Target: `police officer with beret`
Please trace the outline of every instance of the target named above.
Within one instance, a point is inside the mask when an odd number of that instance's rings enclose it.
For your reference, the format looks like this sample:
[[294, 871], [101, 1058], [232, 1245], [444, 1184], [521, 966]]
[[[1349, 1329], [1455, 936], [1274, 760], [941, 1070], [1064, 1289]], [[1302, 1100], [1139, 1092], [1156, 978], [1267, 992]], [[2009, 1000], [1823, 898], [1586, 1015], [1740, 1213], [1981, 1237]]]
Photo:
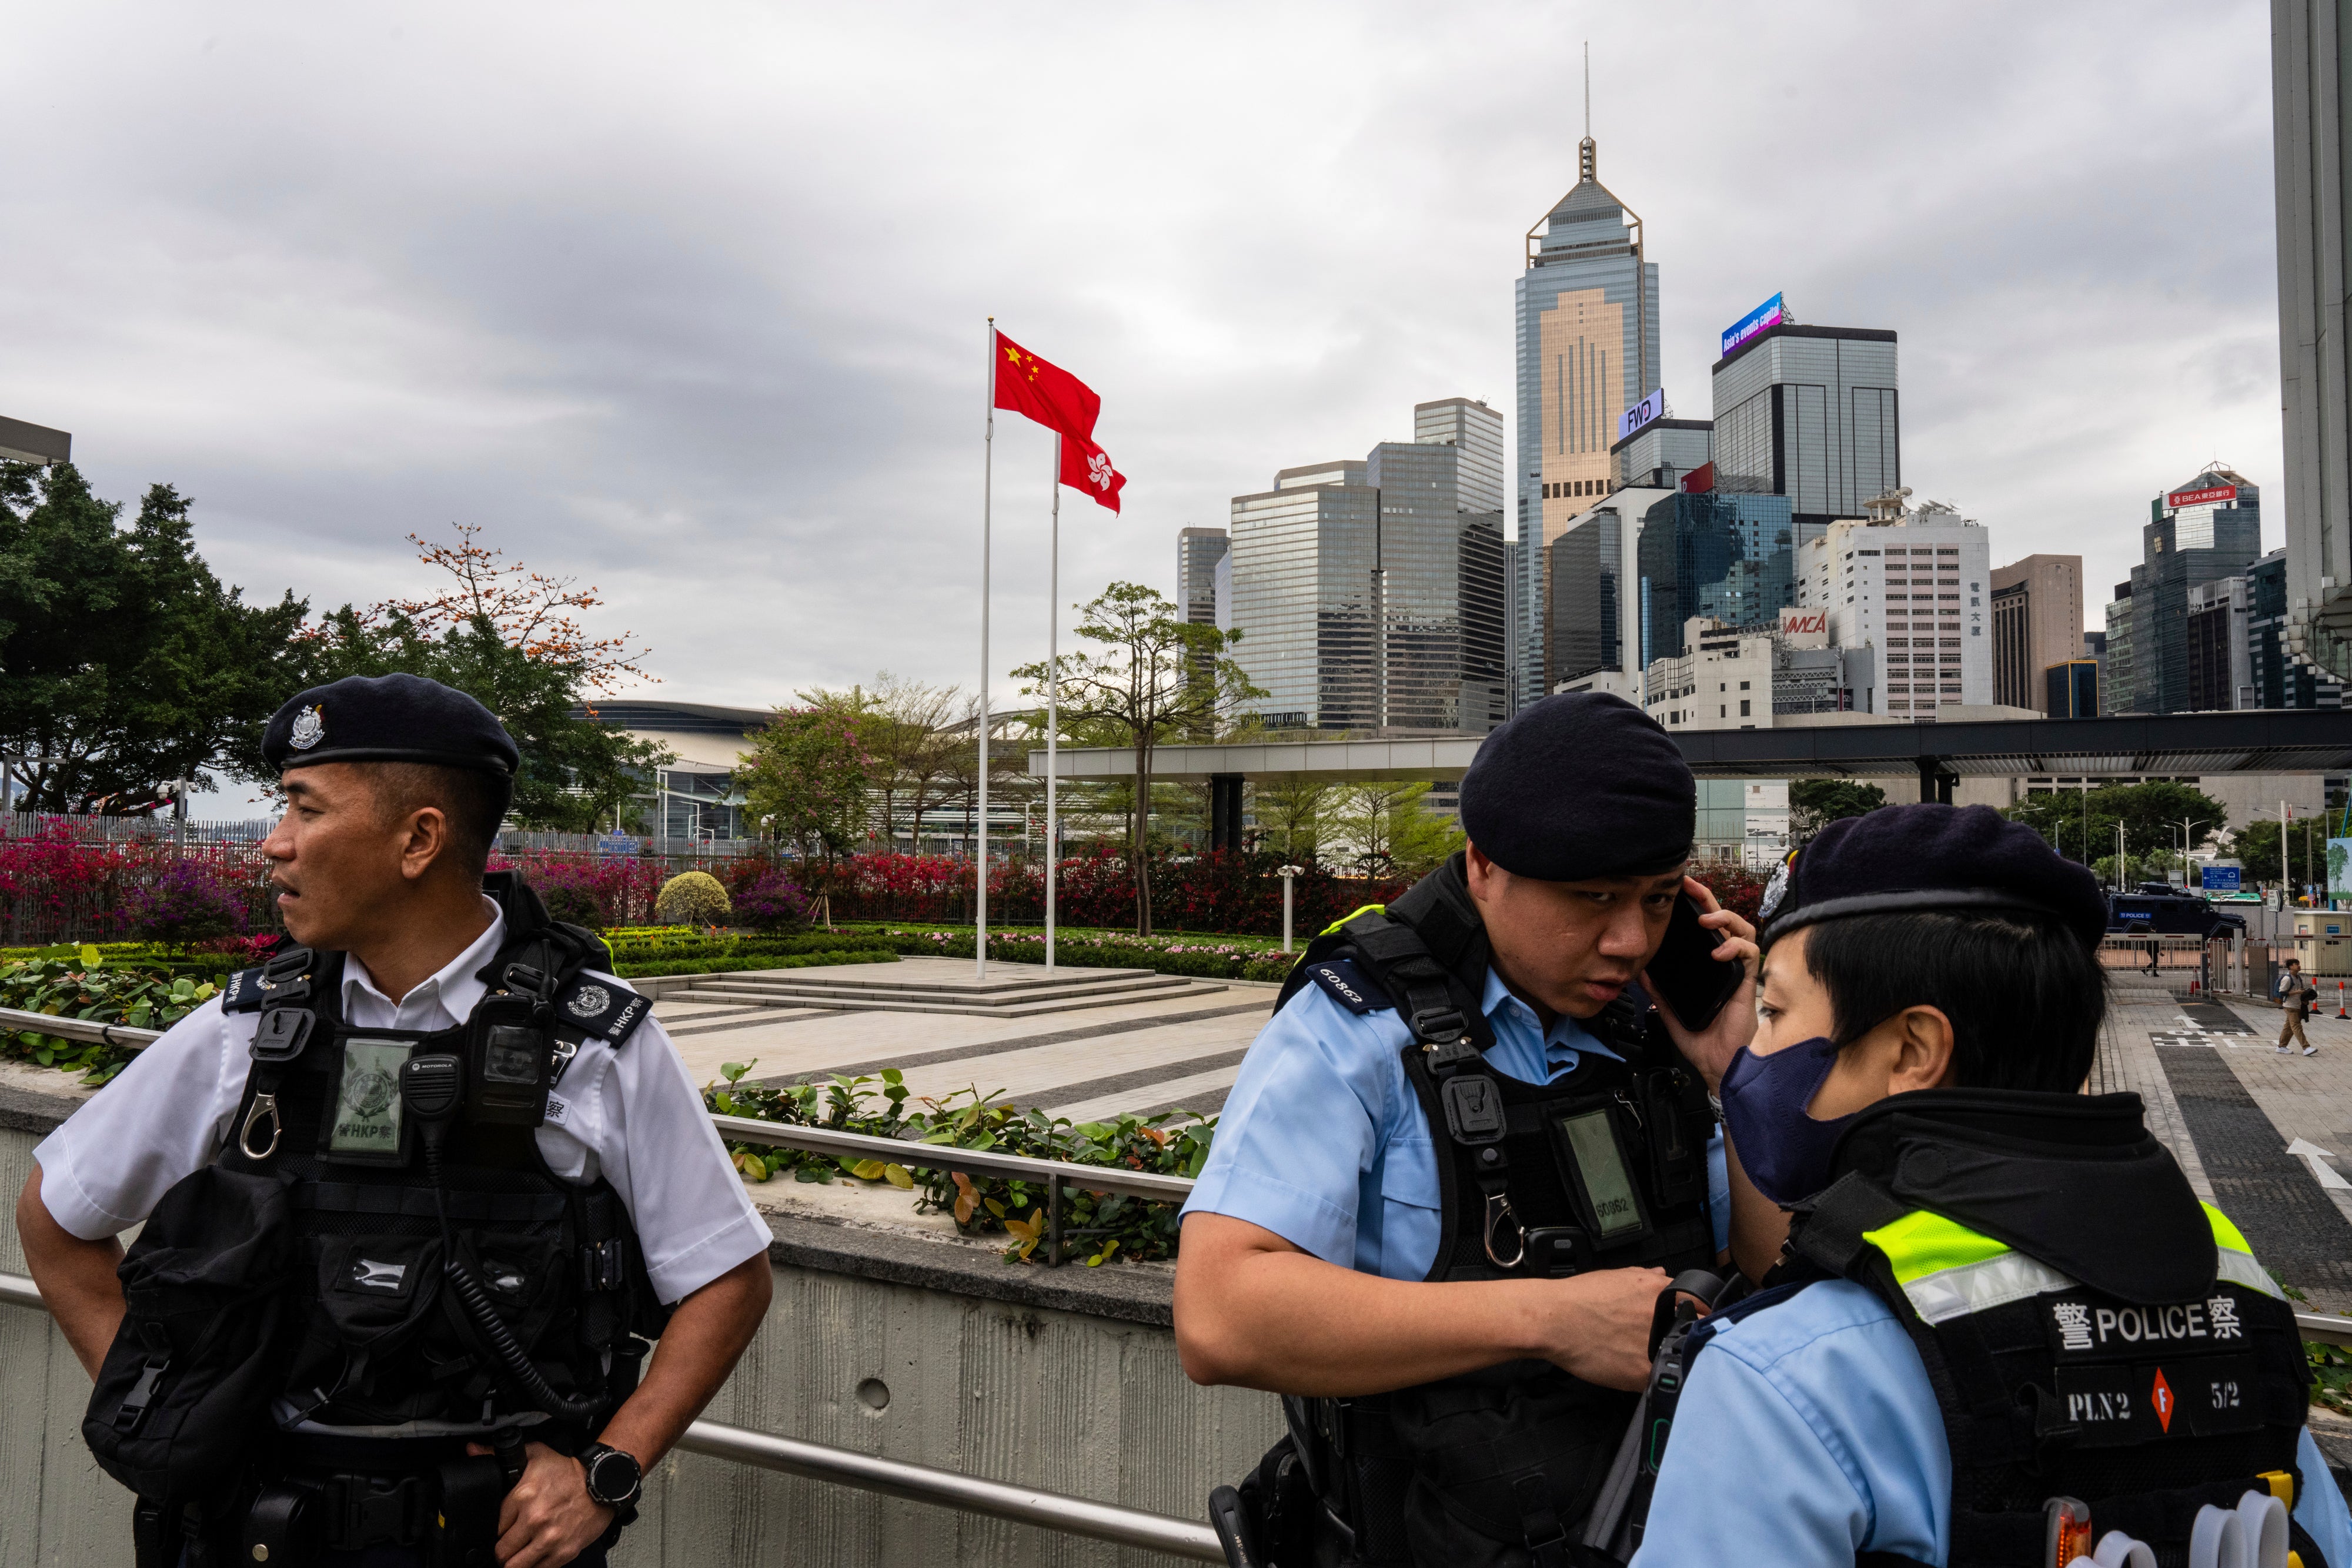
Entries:
[[[1181, 1356], [1193, 1380], [1282, 1392], [1290, 1432], [1240, 1490], [1212, 1501], [1234, 1559], [1276, 1563], [1564, 1565], [1648, 1372], [1653, 1320], [1672, 1277], [1718, 1260], [1727, 1209], [1704, 1064], [1727, 1060], [1752, 1030], [1749, 928], [1685, 874], [1695, 831], [1695, 779], [1668, 736], [1633, 706], [1606, 695], [1559, 695], [1526, 707], [1486, 738], [1460, 786], [1467, 848], [1387, 908], [1358, 912], [1311, 945], [1243, 1064], [1184, 1217], [1173, 1316]], [[1721, 1010], [1696, 1009], [1696, 1031], [1651, 1008], [1640, 988], [1685, 899], [1679, 928]]]
[[1664, 1448], [1634, 1564], [1817, 1565], [1852, 1563], [2011, 1568], [2022, 1563], [2216, 1566], [2352, 1563], [2352, 1520], [2305, 1426], [2309, 1376], [2294, 1314], [2229, 1218], [2198, 1199], [2172, 1155], [2147, 1130], [2136, 1093], [2085, 1094], [2107, 997], [2097, 952], [2107, 913], [2092, 874], [1988, 808], [1919, 804], [1834, 822], [1800, 851], [1766, 903], [1759, 1028], [1721, 1080], [1726, 1130], [1769, 1223], [1739, 1231], [1743, 1264], [1760, 1275], [1789, 1248], [1761, 1291], [1698, 1322], [1682, 1350], [1679, 1397], [1653, 1407], [1651, 1455]]
[[[280, 770], [288, 810], [262, 844], [290, 943], [174, 1026], [44, 1143], [17, 1206], [18, 1232], [42, 1295], [96, 1384], [85, 1432], [100, 1464], [139, 1493], [135, 1531], [141, 1568], [198, 1563], [600, 1565], [657, 1462], [730, 1373], [770, 1301], [769, 1233], [748, 1201], [676, 1050], [592, 933], [554, 923], [517, 875], [484, 873], [519, 758], [499, 721], [471, 697], [428, 680], [399, 674], [340, 681], [299, 694], [269, 721], [263, 752]], [[114, 1238], [145, 1221], [127, 1257]]]

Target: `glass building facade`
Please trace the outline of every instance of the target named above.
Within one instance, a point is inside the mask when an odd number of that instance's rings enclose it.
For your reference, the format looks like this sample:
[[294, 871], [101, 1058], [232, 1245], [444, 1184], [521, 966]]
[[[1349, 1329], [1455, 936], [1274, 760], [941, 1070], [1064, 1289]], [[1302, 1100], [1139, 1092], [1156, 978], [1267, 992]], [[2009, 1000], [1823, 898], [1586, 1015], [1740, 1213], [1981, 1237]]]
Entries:
[[1561, 682], [1575, 680], [1596, 671], [1619, 667], [1624, 608], [1621, 567], [1624, 525], [1614, 510], [1598, 510], [1579, 520], [1548, 547], [1545, 574], [1549, 595], [1547, 690]]
[[1485, 732], [1507, 715], [1506, 541], [1496, 500], [1500, 486], [1500, 415], [1465, 399], [1417, 408], [1416, 429], [1433, 439], [1381, 444], [1365, 460], [1284, 470], [1270, 492], [1234, 498], [1231, 536], [1231, 617], [1243, 637], [1234, 653], [1253, 681], [1269, 694], [1255, 707], [1273, 728]]
[[2290, 654], [2285, 635], [2288, 617], [2288, 552], [2281, 549], [2261, 558], [2246, 571], [2248, 658], [2256, 706], [2267, 708], [2340, 708], [2343, 705], [2343, 684]]
[[1862, 516], [1866, 502], [1900, 486], [1896, 334], [1887, 330], [1782, 324], [1751, 338], [1714, 366], [1714, 458], [1717, 490], [1785, 495], [1797, 519], [1812, 523]]
[[1217, 567], [1229, 552], [1229, 536], [1224, 528], [1187, 527], [1180, 530], [1178, 545], [1177, 601], [1181, 618], [1191, 624], [1214, 624], [1216, 620], [1216, 594]]
[[1684, 653], [1684, 626], [1694, 617], [1706, 617], [1731, 628], [1759, 625], [1797, 602], [1798, 549], [1821, 532], [1819, 526], [1796, 524], [1787, 497], [1717, 493], [1675, 494], [1653, 504], [1643, 520], [1637, 549], [1639, 580], [1636, 597], [1642, 665]]
[[[2242, 575], [2261, 556], [2259, 489], [2232, 471], [2215, 467], [2151, 500], [2149, 522], [2143, 526], [2143, 563], [2132, 569], [2130, 583], [2130, 681], [2113, 663], [2114, 622], [2110, 619], [2110, 682], [2116, 710], [2156, 714], [2194, 711], [2201, 692], [2192, 682], [2190, 637], [2191, 590], [2220, 579]], [[2211, 497], [2176, 507], [2170, 500], [2191, 496]]]
[[1530, 701], [1546, 692], [1548, 600], [1543, 580], [1549, 545], [1610, 489], [1619, 417], [1658, 385], [1658, 270], [1643, 255], [1641, 220], [1598, 181], [1596, 146], [1588, 137], [1580, 147], [1580, 181], [1528, 237], [1526, 268], [1515, 283], [1517, 445], [1511, 477], [1521, 580], [1515, 595], [1519, 617], [1511, 635], [1516, 704]]

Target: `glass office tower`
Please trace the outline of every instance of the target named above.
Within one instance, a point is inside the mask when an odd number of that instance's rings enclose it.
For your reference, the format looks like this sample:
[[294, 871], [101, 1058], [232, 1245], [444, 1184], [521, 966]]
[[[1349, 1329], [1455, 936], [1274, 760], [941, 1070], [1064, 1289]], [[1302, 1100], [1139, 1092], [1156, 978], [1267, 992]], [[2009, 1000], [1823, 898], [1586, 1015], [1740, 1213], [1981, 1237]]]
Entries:
[[1548, 597], [1542, 584], [1548, 547], [1611, 486], [1611, 447], [1619, 440], [1618, 418], [1658, 385], [1658, 272], [1643, 256], [1641, 220], [1598, 182], [1596, 145], [1589, 136], [1580, 143], [1580, 182], [1527, 237], [1526, 268], [1515, 283], [1517, 432], [1513, 485], [1520, 572], [1512, 654], [1517, 665], [1514, 702], [1524, 705], [1545, 693]]
[[1363, 461], [1284, 470], [1272, 492], [1234, 498], [1231, 556], [1233, 621], [1243, 635], [1234, 655], [1267, 696], [1255, 706], [1270, 726], [1280, 728], [1485, 732], [1507, 715], [1505, 548], [1500, 510], [1489, 505], [1499, 487], [1499, 415], [1465, 399], [1417, 409], [1415, 428], [1441, 439], [1381, 444]]
[[1639, 580], [1636, 597], [1642, 665], [1685, 653], [1684, 627], [1694, 617], [1708, 617], [1730, 628], [1760, 625], [1797, 602], [1797, 548], [1820, 535], [1820, 525], [1795, 523], [1787, 497], [1714, 493], [1672, 495], [1654, 504], [1643, 517], [1637, 549]]
[[2343, 705], [2343, 685], [2292, 654], [2288, 643], [2288, 551], [2279, 549], [2262, 557], [2246, 571], [2249, 655], [2255, 706], [2264, 708], [2340, 708]]
[[1865, 503], [1900, 486], [1895, 333], [1890, 330], [1802, 326], [1784, 321], [1751, 338], [1715, 364], [1713, 448], [1717, 489], [1786, 496], [1795, 519], [1808, 524], [1863, 516]]
[[[2143, 527], [2144, 560], [2130, 572], [2129, 670], [2109, 669], [2110, 696], [2116, 710], [2156, 714], [2195, 711], [2198, 694], [2192, 691], [2189, 624], [2191, 588], [2243, 573], [2261, 555], [2259, 488], [2232, 471], [2216, 465], [2151, 500], [2149, 522]], [[2111, 650], [2116, 626], [2110, 616]]]
[[1218, 566], [1229, 550], [1229, 538], [1225, 528], [1188, 527], [1180, 531], [1178, 553], [1177, 601], [1181, 617], [1189, 623], [1214, 624], [1216, 620], [1216, 585]]

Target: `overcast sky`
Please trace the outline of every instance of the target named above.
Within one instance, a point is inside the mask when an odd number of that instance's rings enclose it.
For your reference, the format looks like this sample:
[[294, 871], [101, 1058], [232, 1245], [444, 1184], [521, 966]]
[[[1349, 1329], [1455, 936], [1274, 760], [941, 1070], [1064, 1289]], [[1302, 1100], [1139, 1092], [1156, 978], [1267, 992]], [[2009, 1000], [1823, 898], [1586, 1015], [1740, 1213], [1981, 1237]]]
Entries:
[[[1719, 330], [1778, 289], [1801, 320], [1900, 333], [1904, 481], [1988, 525], [1997, 563], [2039, 549], [2085, 557], [2089, 624], [2137, 554], [2149, 499], [2219, 455], [2272, 491], [2265, 548], [2283, 542], [2267, 7], [2258, 4], [1759, 5], [1627, 5], [1288, 4], [1224, 5], [16, 5], [0, 55], [0, 127], [9, 195], [0, 230], [0, 413], [67, 429], [101, 495], [128, 501], [157, 479], [189, 492], [207, 558], [256, 599], [292, 587], [320, 609], [427, 587], [402, 537], [468, 522], [530, 565], [602, 586], [597, 632], [635, 631], [669, 698], [763, 705], [888, 671], [945, 683], [976, 678], [984, 317], [1102, 393], [1098, 437], [1129, 478], [1121, 518], [1066, 493], [1063, 601], [1126, 577], [1173, 592], [1174, 537], [1289, 467], [1409, 437], [1414, 402], [1465, 393], [1511, 409], [1512, 290], [1527, 231], [1575, 181], [1582, 40], [1591, 39], [1601, 178], [1642, 217], [1661, 279], [1665, 387], [1678, 414], [1705, 418]], [[1011, 418], [996, 436], [995, 674], [1044, 653], [1048, 436]]]

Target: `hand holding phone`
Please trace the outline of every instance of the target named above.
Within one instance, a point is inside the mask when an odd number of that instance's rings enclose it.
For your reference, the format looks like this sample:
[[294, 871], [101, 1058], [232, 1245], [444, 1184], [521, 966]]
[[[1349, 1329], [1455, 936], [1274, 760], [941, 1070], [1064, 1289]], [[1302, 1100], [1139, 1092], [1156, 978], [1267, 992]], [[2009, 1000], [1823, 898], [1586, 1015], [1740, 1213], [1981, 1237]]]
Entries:
[[[1688, 877], [1677, 897], [1666, 936], [1641, 977], [1643, 986], [1659, 1003], [1685, 1053], [1713, 1084], [1734, 1055], [1754, 1034], [1752, 1009], [1727, 1018], [1726, 1009], [1747, 988], [1755, 948], [1752, 925], [1738, 916], [1721, 913], [1710, 891]], [[1708, 915], [1719, 917], [1703, 924]]]

